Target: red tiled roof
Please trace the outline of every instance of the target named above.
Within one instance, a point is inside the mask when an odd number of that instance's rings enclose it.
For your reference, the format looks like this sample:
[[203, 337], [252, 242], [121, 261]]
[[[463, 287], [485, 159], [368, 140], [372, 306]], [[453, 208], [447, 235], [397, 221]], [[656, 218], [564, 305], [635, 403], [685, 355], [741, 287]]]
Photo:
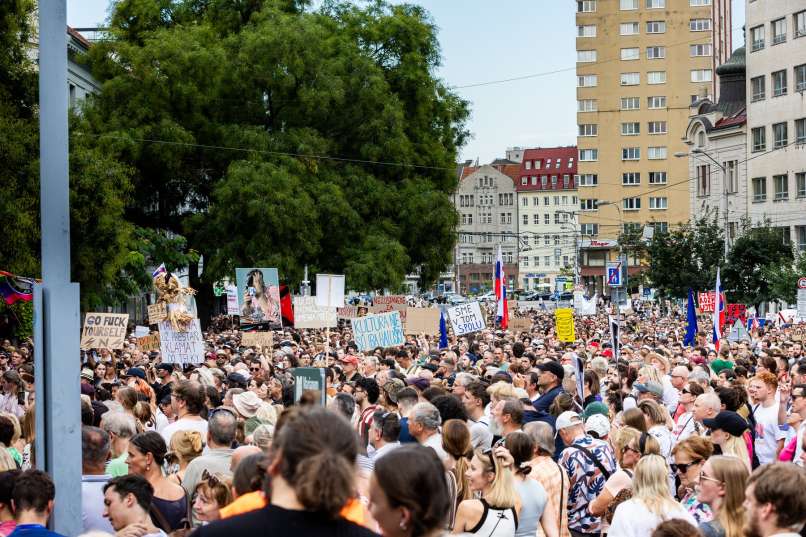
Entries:
[[716, 122], [713, 129], [718, 129], [741, 125], [745, 124], [747, 120], [746, 108], [730, 117], [722, 118]]
[[90, 48], [91, 44], [86, 38], [77, 31], [71, 27], [67, 25], [67, 33], [87, 48]]
[[[520, 174], [520, 164], [510, 164], [506, 165], [493, 165], [492, 167], [511, 178], [514, 184], [517, 184]], [[483, 166], [467, 166], [462, 168], [461, 179], [459, 180], [463, 180], [480, 169]]]
[[[519, 175], [515, 182], [517, 191], [567, 190], [576, 188], [574, 177], [577, 172], [578, 151], [576, 146], [561, 146], [563, 147], [535, 148], [525, 150], [523, 160], [520, 166]], [[544, 175], [548, 177], [547, 184], [544, 189], [541, 179], [537, 179], [537, 184], [532, 185], [531, 176], [540, 178]], [[570, 175], [570, 180], [568, 186], [564, 188], [562, 182], [562, 175]], [[550, 178], [553, 174], [559, 177], [555, 185], [550, 184]], [[535, 168], [535, 161], [541, 161], [540, 169]], [[555, 167], [558, 159], [561, 163], [560, 168]], [[523, 184], [523, 178], [526, 178], [526, 184]], [[526, 168], [528, 161], [530, 168]], [[550, 167], [547, 163], [551, 161]]]

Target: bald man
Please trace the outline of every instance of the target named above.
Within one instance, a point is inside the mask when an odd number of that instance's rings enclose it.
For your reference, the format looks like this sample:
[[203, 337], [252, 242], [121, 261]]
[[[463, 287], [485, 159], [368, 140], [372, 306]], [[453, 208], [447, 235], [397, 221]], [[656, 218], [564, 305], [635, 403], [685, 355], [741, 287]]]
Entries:
[[231, 457], [230, 471], [234, 474], [237, 467], [241, 460], [245, 459], [244, 458], [254, 454], [261, 454], [262, 450], [258, 447], [253, 445], [244, 445], [240, 446], [233, 451]]

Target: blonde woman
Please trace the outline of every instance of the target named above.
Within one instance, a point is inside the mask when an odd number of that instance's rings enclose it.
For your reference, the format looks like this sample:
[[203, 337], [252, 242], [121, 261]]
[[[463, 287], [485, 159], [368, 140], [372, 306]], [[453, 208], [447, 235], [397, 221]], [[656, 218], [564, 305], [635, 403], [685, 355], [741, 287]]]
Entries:
[[712, 521], [700, 524], [700, 530], [705, 537], [743, 537], [743, 528], [745, 521], [745, 510], [743, 504], [745, 497], [745, 488], [749, 475], [748, 469], [740, 459], [732, 456], [713, 456], [704, 464], [699, 479], [698, 500], [710, 506], [715, 515]]
[[184, 430], [179, 430], [171, 436], [169, 457], [178, 465], [178, 470], [167, 477], [179, 485], [182, 485], [186, 469], [190, 462], [202, 454], [203, 447], [203, 443], [201, 435], [198, 431]]
[[673, 499], [670, 493], [667, 479], [669, 470], [665, 460], [662, 456], [649, 454], [642, 457], [636, 466], [633, 481], [633, 494], [631, 499], [620, 504], [616, 509], [608, 534], [621, 537], [649, 537], [657, 526], [668, 519], [681, 519], [696, 526], [696, 521], [682, 506]]
[[481, 494], [481, 498], [465, 500], [460, 503], [457, 512], [453, 533], [458, 534], [464, 533], [481, 535], [485, 537], [514, 537], [517, 527], [517, 519], [520, 509], [521, 503], [515, 488], [513, 473], [505, 458], [494, 455], [492, 450], [476, 450], [467, 473], [470, 489]]
[[746, 465], [748, 472], [752, 470], [751, 461], [746, 442], [743, 435], [748, 426], [747, 421], [735, 412], [729, 411], [721, 411], [713, 419], [704, 419], [702, 424], [711, 429], [711, 439], [713, 443], [721, 447], [722, 454], [734, 456], [738, 458]]

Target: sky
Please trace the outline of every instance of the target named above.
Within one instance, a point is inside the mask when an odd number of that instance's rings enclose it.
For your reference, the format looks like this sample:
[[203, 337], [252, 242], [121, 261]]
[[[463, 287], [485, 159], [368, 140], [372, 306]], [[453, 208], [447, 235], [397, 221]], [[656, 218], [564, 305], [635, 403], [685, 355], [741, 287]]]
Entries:
[[[482, 163], [504, 156], [507, 148], [517, 146], [526, 147], [572, 145], [576, 142], [575, 18], [576, 2], [571, 0], [408, 0], [429, 10], [439, 31], [443, 60], [437, 74], [463, 98], [470, 102], [471, 116], [468, 125], [472, 137], [460, 152], [460, 160], [477, 159]], [[67, 0], [67, 21], [72, 27], [95, 27], [104, 25], [110, 0]], [[744, 21], [744, 0], [733, 0], [734, 29], [741, 27]], [[554, 71], [558, 73], [508, 82], [472, 87], [466, 86]], [[743, 43], [740, 31], [734, 30], [734, 47], [740, 47]]]

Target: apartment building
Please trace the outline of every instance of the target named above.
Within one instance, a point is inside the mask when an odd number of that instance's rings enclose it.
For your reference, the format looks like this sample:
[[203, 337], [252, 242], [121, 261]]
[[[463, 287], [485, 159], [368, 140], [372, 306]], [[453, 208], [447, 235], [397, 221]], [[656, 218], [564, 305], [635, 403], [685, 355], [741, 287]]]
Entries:
[[525, 149], [521, 165], [519, 178], [516, 185], [518, 214], [518, 229], [520, 241], [519, 256], [519, 289], [551, 292], [562, 288], [569, 270], [575, 266], [578, 229], [575, 216], [578, 208], [578, 200], [575, 179], [577, 171], [577, 148], [573, 146], [561, 147]]
[[748, 153], [747, 171], [749, 183], [749, 213], [754, 224], [769, 220], [772, 226], [780, 227], [784, 240], [793, 242], [800, 252], [806, 251], [806, 96], [806, 2], [802, 0], [748, 0], [746, 4], [747, 52], [748, 137], [747, 141]]
[[[688, 150], [681, 137], [688, 125], [690, 105], [694, 101], [714, 95], [714, 6], [712, 0], [581, 0], [577, 2], [578, 148], [578, 189], [581, 228], [586, 235], [581, 242], [583, 283], [592, 291], [602, 289], [605, 260], [615, 258], [620, 230], [638, 230], [649, 223], [659, 232], [689, 219], [688, 165], [685, 159], [674, 159], [673, 154]], [[720, 0], [716, 7], [721, 12], [717, 18], [719, 48], [730, 50], [730, 7]], [[630, 273], [637, 271], [638, 266], [630, 266]]]

